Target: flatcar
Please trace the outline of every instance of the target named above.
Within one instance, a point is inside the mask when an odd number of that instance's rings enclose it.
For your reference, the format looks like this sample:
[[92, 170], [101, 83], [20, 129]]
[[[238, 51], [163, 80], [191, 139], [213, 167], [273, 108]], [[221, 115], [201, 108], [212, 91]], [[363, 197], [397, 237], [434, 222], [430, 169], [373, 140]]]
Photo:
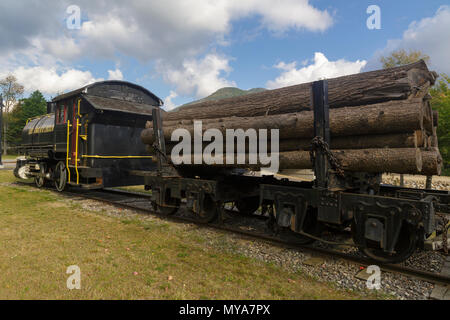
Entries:
[[[259, 207], [270, 217], [268, 225], [276, 232], [284, 232], [295, 236], [298, 242], [327, 241], [323, 233], [348, 230], [352, 233], [353, 245], [358, 248], [367, 256], [382, 263], [394, 263], [406, 260], [418, 247], [423, 247], [425, 239], [436, 231], [448, 232], [437, 225], [446, 225], [442, 216], [450, 217], [450, 192], [436, 190], [404, 188], [381, 184], [381, 173], [351, 172], [340, 172], [332, 166], [329, 151], [326, 147], [313, 149], [312, 156], [315, 180], [310, 182], [302, 182], [278, 179], [272, 176], [254, 176], [232, 169], [216, 169], [212, 166], [173, 165], [165, 153], [165, 141], [162, 132], [164, 125], [164, 118], [155, 109], [153, 119], [153, 129], [157, 138], [154, 155], [157, 159], [157, 173], [151, 172], [143, 173], [146, 189], [152, 190], [152, 199], [156, 210], [163, 214], [169, 215], [174, 213], [184, 198], [187, 207], [196, 213], [199, 221], [208, 222], [218, 219], [223, 221], [223, 204], [232, 201], [241, 213], [254, 213]], [[330, 142], [328, 91], [327, 80], [322, 80], [312, 84], [312, 99], [314, 114], [314, 140], [321, 139], [323, 146], [328, 146]]]
[[41, 188], [46, 183], [53, 182], [57, 190], [62, 191], [67, 185], [78, 186], [91, 189], [109, 187], [143, 184], [143, 177], [130, 175], [131, 170], [152, 170], [155, 165], [139, 138], [147, 120], [151, 120], [152, 110], [162, 105], [161, 99], [143, 87], [124, 81], [104, 81], [91, 84], [71, 92], [57, 96], [47, 104], [47, 114], [29, 120], [23, 130], [21, 143], [19, 150], [24, 156], [17, 161], [15, 173], [19, 178], [34, 178], [36, 185]]

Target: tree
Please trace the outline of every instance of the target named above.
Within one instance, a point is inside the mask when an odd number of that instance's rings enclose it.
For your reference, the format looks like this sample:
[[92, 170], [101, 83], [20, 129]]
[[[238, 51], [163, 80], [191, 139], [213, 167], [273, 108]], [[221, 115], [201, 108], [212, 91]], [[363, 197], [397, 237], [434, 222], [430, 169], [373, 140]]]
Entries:
[[420, 51], [416, 50], [409, 50], [408, 52], [404, 49], [400, 49], [390, 53], [390, 55], [385, 57], [382, 56], [380, 59], [384, 69], [416, 62], [422, 58], [425, 62], [429, 62], [430, 58], [428, 55], [424, 54]]
[[4, 101], [3, 126], [3, 138], [4, 142], [3, 145], [4, 153], [7, 154], [7, 132], [9, 124], [9, 119], [10, 113], [17, 104], [18, 99], [22, 95], [24, 91], [24, 87], [18, 83], [16, 77], [13, 75], [9, 75], [4, 79], [0, 81], [0, 86]]
[[443, 175], [450, 175], [450, 87], [449, 89], [450, 81], [450, 77], [445, 74], [441, 74], [439, 80], [434, 87], [430, 89], [430, 95], [432, 96], [431, 103], [432, 108], [439, 112], [438, 124], [437, 131], [439, 148], [443, 159]]
[[31, 118], [42, 115], [46, 113], [46, 101], [44, 97], [40, 91], [35, 91], [27, 98], [20, 100], [18, 104], [9, 115], [9, 125], [7, 133], [7, 139], [9, 144], [16, 145], [21, 142], [21, 138], [23, 127], [25, 126], [28, 119]]

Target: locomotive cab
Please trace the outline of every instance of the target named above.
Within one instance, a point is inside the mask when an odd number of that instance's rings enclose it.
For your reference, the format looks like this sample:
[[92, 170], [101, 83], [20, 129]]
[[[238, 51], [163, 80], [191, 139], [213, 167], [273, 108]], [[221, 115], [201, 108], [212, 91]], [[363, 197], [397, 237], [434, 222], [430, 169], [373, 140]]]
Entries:
[[27, 160], [17, 161], [16, 176], [34, 178], [37, 186], [42, 187], [46, 181], [53, 181], [57, 189], [62, 191], [67, 184], [87, 188], [99, 188], [143, 184], [143, 178], [129, 174], [133, 170], [151, 170], [155, 167], [151, 157], [146, 153], [145, 146], [140, 143], [140, 134], [147, 121], [152, 121], [152, 110], [161, 106], [163, 102], [151, 92], [137, 85], [122, 81], [105, 81], [92, 84], [74, 91], [56, 97], [46, 106], [49, 114], [29, 120], [23, 130], [23, 142], [20, 148]]

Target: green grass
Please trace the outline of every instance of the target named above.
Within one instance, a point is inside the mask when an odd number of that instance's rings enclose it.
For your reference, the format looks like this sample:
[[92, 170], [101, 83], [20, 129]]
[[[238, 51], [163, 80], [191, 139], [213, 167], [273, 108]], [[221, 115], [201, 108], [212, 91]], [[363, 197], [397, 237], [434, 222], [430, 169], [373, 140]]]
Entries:
[[2, 155], [2, 160], [17, 160], [15, 159], [19, 156], [17, 155]]
[[[321, 283], [299, 272], [292, 273], [274, 265], [254, 260], [237, 254], [233, 254], [213, 245], [204, 236], [204, 230], [187, 225], [165, 221], [151, 216], [123, 214], [119, 216], [107, 215], [113, 209], [89, 200], [74, 201], [54, 192], [37, 189], [31, 186], [9, 184], [14, 181], [11, 171], [0, 171], [0, 299], [356, 299], [367, 298], [363, 293], [340, 291], [331, 284]], [[69, 290], [66, 286], [67, 277], [66, 268], [75, 264], [81, 268], [81, 290]], [[225, 243], [227, 235], [218, 234], [216, 238]], [[85, 203], [90, 203], [93, 209], [83, 209]]]

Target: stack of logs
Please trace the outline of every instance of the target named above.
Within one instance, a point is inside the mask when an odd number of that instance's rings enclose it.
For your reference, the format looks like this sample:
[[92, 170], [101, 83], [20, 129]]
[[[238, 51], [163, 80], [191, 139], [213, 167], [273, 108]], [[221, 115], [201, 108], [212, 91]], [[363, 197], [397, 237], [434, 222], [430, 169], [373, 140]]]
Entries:
[[[399, 67], [328, 79], [330, 131], [331, 138], [330, 147], [345, 171], [378, 173], [382, 172], [433, 175], [441, 174], [442, 159], [438, 149], [436, 132], [438, 112], [431, 110], [428, 91], [436, 79], [436, 73], [430, 71], [422, 60], [415, 63]], [[171, 142], [171, 134], [178, 128], [188, 129], [193, 137], [195, 120], [201, 120], [203, 131], [212, 128], [219, 129], [225, 138], [225, 129], [279, 129], [279, 149], [280, 169], [305, 169], [312, 168], [310, 157], [311, 141], [314, 131], [314, 118], [311, 103], [311, 82], [288, 87], [214, 101], [207, 101], [185, 106], [177, 111], [165, 113], [163, 119], [163, 128], [168, 153], [176, 142]], [[149, 145], [154, 144], [153, 123], [149, 121], [141, 136], [143, 142]], [[270, 141], [266, 144], [270, 147]]]

